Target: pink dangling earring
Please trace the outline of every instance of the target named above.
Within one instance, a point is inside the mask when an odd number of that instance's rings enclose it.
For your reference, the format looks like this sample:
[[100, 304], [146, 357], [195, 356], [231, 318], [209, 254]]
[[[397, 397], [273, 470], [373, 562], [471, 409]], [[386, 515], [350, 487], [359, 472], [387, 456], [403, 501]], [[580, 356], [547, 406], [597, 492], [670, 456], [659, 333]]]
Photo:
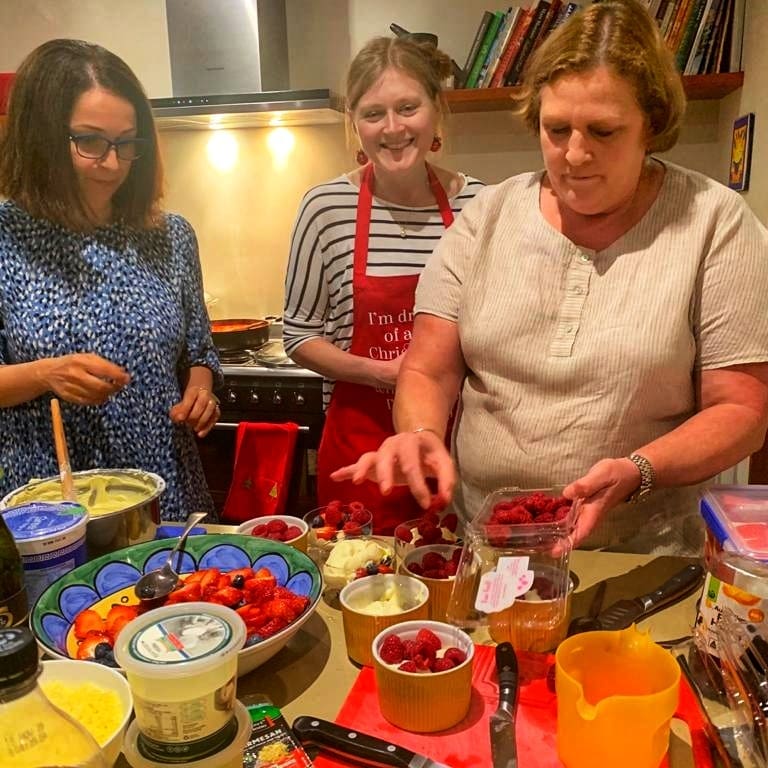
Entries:
[[439, 135], [435, 135], [431, 144], [430, 149], [431, 151], [436, 153], [441, 149], [442, 145], [442, 140]]
[[356, 161], [359, 165], [363, 166], [368, 163], [369, 159], [365, 152], [361, 149], [359, 149], [356, 154]]

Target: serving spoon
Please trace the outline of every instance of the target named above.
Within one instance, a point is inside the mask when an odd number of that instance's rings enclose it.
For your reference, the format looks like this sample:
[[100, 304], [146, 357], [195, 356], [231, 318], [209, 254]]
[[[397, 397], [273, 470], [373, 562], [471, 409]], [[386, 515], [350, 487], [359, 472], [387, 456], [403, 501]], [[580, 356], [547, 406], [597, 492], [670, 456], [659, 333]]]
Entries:
[[190, 514], [187, 520], [186, 525], [176, 544], [169, 553], [163, 565], [142, 575], [134, 586], [135, 593], [141, 601], [158, 601], [170, 594], [179, 582], [180, 576], [173, 566], [174, 557], [179, 553], [179, 561], [175, 568], [179, 568], [185, 542], [192, 528], [207, 515], [203, 512]]

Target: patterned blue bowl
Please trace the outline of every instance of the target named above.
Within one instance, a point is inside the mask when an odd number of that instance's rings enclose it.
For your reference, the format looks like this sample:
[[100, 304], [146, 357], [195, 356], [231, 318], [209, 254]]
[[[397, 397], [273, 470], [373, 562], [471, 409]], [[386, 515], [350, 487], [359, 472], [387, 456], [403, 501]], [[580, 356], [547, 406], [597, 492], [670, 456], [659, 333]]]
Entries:
[[[176, 542], [175, 538], [142, 543], [101, 556], [74, 569], [49, 586], [34, 605], [30, 619], [30, 626], [43, 652], [55, 658], [73, 659], [77, 643], [73, 634], [73, 622], [78, 613], [90, 607], [105, 616], [113, 603], [132, 604], [138, 602], [132, 588], [141, 575], [160, 566]], [[278, 584], [309, 598], [310, 603], [303, 613], [283, 630], [244, 648], [238, 653], [238, 675], [244, 675], [262, 664], [283, 648], [315, 610], [322, 593], [322, 579], [317, 567], [307, 555], [285, 544], [251, 536], [232, 534], [209, 534], [189, 537], [180, 570], [182, 574], [206, 568], [216, 567], [225, 572], [245, 567], [268, 568], [275, 576]]]

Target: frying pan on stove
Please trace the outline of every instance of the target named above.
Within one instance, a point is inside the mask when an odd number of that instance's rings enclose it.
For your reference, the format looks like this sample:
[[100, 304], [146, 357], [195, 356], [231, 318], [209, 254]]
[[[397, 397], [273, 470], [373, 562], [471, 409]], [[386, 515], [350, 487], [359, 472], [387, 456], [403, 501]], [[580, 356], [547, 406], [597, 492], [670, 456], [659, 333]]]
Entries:
[[262, 319], [249, 319], [240, 318], [236, 319], [224, 319], [211, 321], [211, 331], [214, 344], [219, 351], [226, 352], [249, 350], [256, 350], [268, 341], [270, 324], [268, 320]]

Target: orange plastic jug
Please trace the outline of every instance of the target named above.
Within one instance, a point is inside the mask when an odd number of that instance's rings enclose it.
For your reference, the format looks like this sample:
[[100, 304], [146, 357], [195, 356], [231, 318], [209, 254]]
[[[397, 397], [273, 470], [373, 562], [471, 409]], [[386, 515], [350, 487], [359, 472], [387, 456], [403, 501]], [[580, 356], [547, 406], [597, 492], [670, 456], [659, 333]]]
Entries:
[[578, 634], [561, 642], [556, 653], [556, 684], [558, 708], [557, 739], [558, 755], [567, 768], [594, 768], [598, 766], [620, 766], [624, 768], [658, 768], [668, 748], [671, 721], [678, 704], [680, 670], [672, 655], [633, 626], [623, 631], [600, 631]]

